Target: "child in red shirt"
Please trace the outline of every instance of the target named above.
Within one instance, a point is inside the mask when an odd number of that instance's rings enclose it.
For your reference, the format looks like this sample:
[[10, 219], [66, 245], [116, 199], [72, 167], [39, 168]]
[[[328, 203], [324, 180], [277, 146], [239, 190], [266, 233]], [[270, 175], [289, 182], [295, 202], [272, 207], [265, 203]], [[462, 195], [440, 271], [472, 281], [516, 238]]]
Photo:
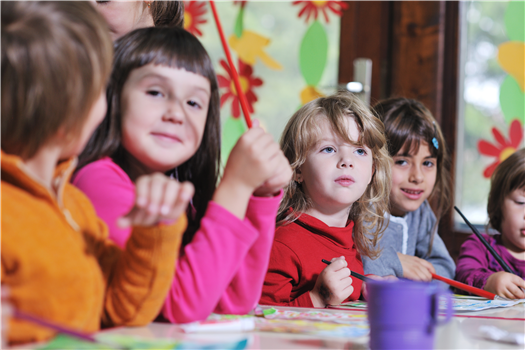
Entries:
[[[332, 96], [317, 99], [307, 104], [297, 111], [288, 123], [281, 139], [281, 148], [292, 166], [294, 173], [293, 179], [287, 187], [277, 218], [277, 228], [260, 304], [312, 307], [322, 307], [339, 304], [345, 301], [358, 299], [362, 292], [363, 282], [350, 278], [350, 270], [363, 274], [363, 266], [360, 254], [375, 257], [379, 253], [372, 249], [384, 227], [383, 217], [387, 210], [390, 187], [390, 158], [387, 151], [383, 125], [358, 98], [348, 92], [340, 92]], [[375, 227], [375, 232], [368, 232], [365, 227]], [[330, 266], [323, 263], [322, 259], [331, 260]]]

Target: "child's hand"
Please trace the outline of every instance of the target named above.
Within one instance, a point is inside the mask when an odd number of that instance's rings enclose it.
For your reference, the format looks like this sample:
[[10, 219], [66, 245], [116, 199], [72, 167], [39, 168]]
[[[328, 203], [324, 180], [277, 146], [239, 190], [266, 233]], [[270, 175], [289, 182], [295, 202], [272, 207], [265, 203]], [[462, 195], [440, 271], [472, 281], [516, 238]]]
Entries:
[[314, 288], [310, 293], [311, 298], [315, 307], [324, 307], [327, 305], [339, 305], [355, 291], [352, 285], [352, 280], [350, 276], [350, 271], [347, 267], [347, 263], [343, 255], [341, 258], [333, 258], [330, 265], [329, 265], [321, 272], [316, 281]]
[[5, 285], [0, 285], [0, 349], [7, 349], [7, 328], [9, 324], [9, 319], [13, 312], [11, 305], [8, 301], [9, 291]]
[[[380, 276], [372, 274], [369, 274], [365, 276], [367, 277], [374, 280], [397, 280], [399, 279], [395, 276], [394, 275]], [[361, 288], [361, 294], [364, 300], [368, 300], [368, 298], [366, 286], [366, 282], [363, 282]]]
[[432, 273], [436, 274], [435, 273], [435, 269], [431, 263], [423, 259], [414, 256], [406, 255], [401, 253], [397, 253], [403, 269], [403, 277], [413, 280], [418, 281], [423, 281], [428, 282], [432, 280]]
[[164, 220], [169, 221], [175, 221], [184, 213], [194, 193], [194, 188], [192, 184], [188, 182], [181, 183], [160, 173], [157, 173], [149, 175], [145, 175], [138, 178], [136, 182], [136, 196], [135, 205], [128, 214], [118, 220], [117, 224], [122, 228], [132, 226], [153, 226]]
[[[284, 169], [285, 175], [288, 175], [287, 170], [283, 163], [283, 159], [289, 165], [280, 148], [271, 135], [258, 126], [258, 121], [254, 120], [253, 127], [244, 133], [239, 139], [230, 154], [224, 170], [223, 182], [232, 181], [239, 185], [250, 189], [250, 195], [256, 189], [275, 176], [277, 169]], [[273, 182], [279, 185], [282, 180]], [[288, 180], [291, 176], [291, 168], [290, 173]]]
[[277, 164], [275, 166], [273, 170], [273, 175], [254, 191], [254, 196], [263, 197], [268, 197], [273, 196], [289, 183], [292, 177], [293, 173], [290, 165], [288, 159], [284, 155], [282, 151], [280, 151], [279, 154], [275, 155]]
[[525, 294], [521, 288], [525, 288], [525, 281], [521, 278], [513, 274], [501, 271], [493, 274], [488, 278], [485, 284], [484, 289], [485, 290], [505, 298], [514, 299], [525, 299]]

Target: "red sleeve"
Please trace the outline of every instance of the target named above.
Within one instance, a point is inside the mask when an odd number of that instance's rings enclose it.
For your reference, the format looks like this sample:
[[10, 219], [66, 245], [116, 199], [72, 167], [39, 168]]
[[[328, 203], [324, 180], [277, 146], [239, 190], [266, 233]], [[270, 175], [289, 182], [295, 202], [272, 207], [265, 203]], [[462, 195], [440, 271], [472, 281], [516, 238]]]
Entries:
[[292, 300], [290, 296], [292, 291], [293, 285], [298, 285], [301, 268], [300, 262], [294, 251], [284, 244], [278, 241], [274, 241], [270, 258], [269, 266], [264, 283], [260, 303], [268, 305], [296, 306], [303, 307], [314, 307], [308, 291], [304, 293]]

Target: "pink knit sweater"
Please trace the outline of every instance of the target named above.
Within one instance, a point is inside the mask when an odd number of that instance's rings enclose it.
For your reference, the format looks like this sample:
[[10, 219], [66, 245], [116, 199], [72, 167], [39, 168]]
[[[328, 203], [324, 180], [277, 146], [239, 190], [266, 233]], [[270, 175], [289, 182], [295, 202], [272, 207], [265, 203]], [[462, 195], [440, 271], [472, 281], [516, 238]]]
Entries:
[[[275, 219], [282, 193], [275, 197], [251, 197], [245, 219], [242, 221], [216, 203], [210, 202], [199, 229], [192, 240], [183, 250], [178, 260], [174, 280], [162, 310], [163, 316], [173, 323], [184, 323], [204, 319], [212, 313], [244, 314], [253, 309], [260, 297], [265, 275], [267, 270], [275, 231]], [[109, 158], [103, 158], [84, 167], [75, 174], [72, 182], [90, 198], [98, 214], [108, 225], [111, 239], [123, 248], [130, 235], [130, 229], [121, 229], [116, 226], [116, 219], [128, 212], [133, 205], [135, 196], [135, 186], [127, 174]]]

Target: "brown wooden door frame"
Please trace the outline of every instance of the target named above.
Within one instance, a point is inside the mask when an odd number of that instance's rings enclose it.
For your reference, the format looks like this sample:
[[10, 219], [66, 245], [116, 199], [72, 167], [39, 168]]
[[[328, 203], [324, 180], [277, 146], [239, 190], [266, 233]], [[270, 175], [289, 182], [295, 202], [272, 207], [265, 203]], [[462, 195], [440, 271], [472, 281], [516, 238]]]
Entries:
[[[441, 126], [451, 157], [451, 169], [452, 183], [455, 184], [455, 175], [457, 126], [459, 43], [459, 2], [453, 1], [352, 1], [344, 12], [341, 21], [339, 76], [339, 83], [345, 83], [353, 80], [353, 59], [360, 57], [372, 59], [373, 64], [371, 98], [371, 104], [388, 97], [399, 96], [418, 99], [427, 106]], [[455, 230], [451, 208], [440, 221], [439, 232], [454, 259], [456, 259], [467, 232]]]

